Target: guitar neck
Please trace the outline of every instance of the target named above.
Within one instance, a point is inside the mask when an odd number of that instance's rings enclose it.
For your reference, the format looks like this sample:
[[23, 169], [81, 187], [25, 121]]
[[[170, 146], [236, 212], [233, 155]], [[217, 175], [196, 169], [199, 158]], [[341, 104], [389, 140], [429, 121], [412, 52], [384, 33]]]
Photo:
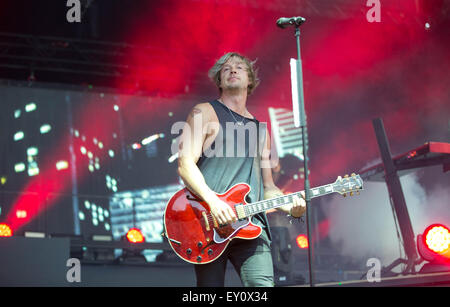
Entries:
[[[293, 197], [297, 196], [301, 198], [301, 192], [297, 192], [281, 196], [266, 200], [256, 202], [245, 205], [244, 208], [245, 216], [249, 217], [259, 213], [264, 212], [270, 209], [277, 208], [282, 206], [293, 202]], [[310, 194], [311, 198], [319, 197], [325, 195], [335, 192], [333, 184], [326, 185], [310, 189]]]

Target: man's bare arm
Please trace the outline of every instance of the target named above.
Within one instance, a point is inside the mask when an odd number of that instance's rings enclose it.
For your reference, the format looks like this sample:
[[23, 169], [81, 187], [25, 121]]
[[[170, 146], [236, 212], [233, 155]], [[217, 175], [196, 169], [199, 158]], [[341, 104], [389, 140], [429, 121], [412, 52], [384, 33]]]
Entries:
[[209, 104], [205, 103], [196, 105], [191, 111], [188, 117], [180, 139], [179, 148], [178, 169], [178, 173], [187, 187], [194, 193], [206, 202], [209, 206], [212, 214], [220, 224], [227, 224], [237, 220], [236, 216], [229, 206], [220, 200], [214, 191], [212, 191], [206, 183], [202, 173], [196, 164], [202, 153], [203, 148], [207, 135], [207, 126], [211, 121], [213, 109]]

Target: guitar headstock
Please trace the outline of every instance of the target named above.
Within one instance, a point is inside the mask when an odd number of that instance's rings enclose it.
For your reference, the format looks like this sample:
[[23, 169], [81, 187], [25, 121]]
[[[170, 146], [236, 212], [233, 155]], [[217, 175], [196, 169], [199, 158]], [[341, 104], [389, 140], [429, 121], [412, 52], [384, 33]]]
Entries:
[[334, 191], [337, 192], [345, 197], [347, 196], [347, 192], [352, 197], [355, 193], [359, 195], [359, 191], [363, 189], [363, 181], [360, 176], [354, 173], [353, 172], [350, 176], [346, 175], [343, 177], [339, 176], [333, 185]]

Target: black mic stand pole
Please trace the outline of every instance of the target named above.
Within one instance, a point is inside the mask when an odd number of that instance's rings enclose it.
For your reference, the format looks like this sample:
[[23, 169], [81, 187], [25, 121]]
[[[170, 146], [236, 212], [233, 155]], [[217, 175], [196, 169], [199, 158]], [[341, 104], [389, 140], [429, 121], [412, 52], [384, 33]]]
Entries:
[[307, 124], [306, 115], [304, 104], [303, 82], [300, 49], [300, 24], [295, 23], [295, 34], [297, 46], [297, 59], [296, 63], [297, 81], [298, 103], [299, 120], [302, 133], [302, 142], [304, 161], [304, 187], [305, 191], [306, 213], [307, 232], [308, 244], [308, 253], [309, 275], [310, 286], [314, 288], [313, 263], [313, 259], [311, 233], [311, 211], [310, 203], [311, 199], [310, 194], [310, 186], [309, 177], [307, 145], [308, 143]]

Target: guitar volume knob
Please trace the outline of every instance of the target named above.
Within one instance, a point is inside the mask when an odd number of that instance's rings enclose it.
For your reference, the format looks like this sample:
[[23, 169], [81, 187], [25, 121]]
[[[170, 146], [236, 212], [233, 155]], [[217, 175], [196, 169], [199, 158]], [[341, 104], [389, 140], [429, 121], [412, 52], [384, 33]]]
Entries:
[[191, 255], [192, 251], [189, 247], [186, 251], [187, 254], [190, 255]]

